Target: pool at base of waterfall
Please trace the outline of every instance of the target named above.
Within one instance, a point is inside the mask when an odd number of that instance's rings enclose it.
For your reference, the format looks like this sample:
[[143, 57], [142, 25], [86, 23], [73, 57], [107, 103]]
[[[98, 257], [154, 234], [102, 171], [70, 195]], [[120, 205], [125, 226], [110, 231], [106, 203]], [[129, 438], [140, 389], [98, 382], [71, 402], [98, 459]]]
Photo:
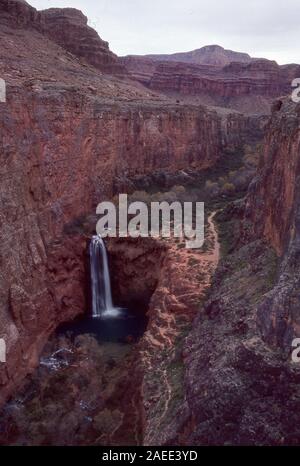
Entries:
[[59, 335], [63, 334], [67, 334], [74, 338], [79, 335], [89, 334], [94, 336], [101, 343], [110, 342], [128, 344], [136, 342], [140, 339], [146, 330], [148, 321], [145, 309], [137, 308], [133, 310], [122, 308], [115, 308], [110, 311], [106, 311], [102, 316], [97, 318], [90, 316], [83, 316], [71, 322], [61, 325], [57, 332]]
[[67, 323], [60, 326], [57, 332], [58, 335], [66, 334], [72, 338], [87, 334], [95, 336], [99, 343], [105, 343], [110, 342], [114, 343], [129, 344], [134, 343], [139, 340], [146, 330], [148, 322], [147, 313], [147, 309], [144, 303], [129, 300], [126, 307], [113, 306], [112, 294], [108, 258], [105, 244], [101, 236], [93, 236], [89, 245], [90, 265], [90, 313], [84, 315], [72, 322]]

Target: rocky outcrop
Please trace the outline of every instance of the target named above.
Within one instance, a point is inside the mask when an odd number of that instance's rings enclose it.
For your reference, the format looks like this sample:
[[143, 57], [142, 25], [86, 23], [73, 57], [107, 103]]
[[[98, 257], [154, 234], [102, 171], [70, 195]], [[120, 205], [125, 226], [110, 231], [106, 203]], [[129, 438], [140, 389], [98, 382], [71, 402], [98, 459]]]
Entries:
[[34, 24], [38, 25], [40, 23], [41, 17], [40, 13], [35, 9], [28, 4], [25, 0], [1, 0], [0, 4], [1, 20], [1, 24], [7, 26], [14, 26], [20, 28], [33, 26]]
[[276, 283], [276, 261], [274, 252], [264, 243], [252, 242], [235, 250], [222, 264], [215, 278], [209, 299], [197, 320], [184, 348], [185, 382], [185, 402], [181, 410], [182, 422], [177, 427], [177, 435], [168, 440], [176, 443], [181, 437], [187, 445], [290, 445], [299, 443], [299, 435], [296, 426], [299, 421], [298, 408], [299, 388], [299, 367], [291, 363], [290, 356], [269, 346], [258, 327], [258, 308]]
[[86, 60], [87, 62], [105, 72], [124, 74], [126, 69], [118, 62], [117, 56], [110, 51], [108, 43], [102, 40], [94, 29], [88, 26], [87, 19], [81, 11], [71, 8], [60, 9], [53, 8], [42, 11], [41, 16], [43, 24], [43, 30], [49, 38], [73, 54]]
[[21, 0], [1, 0], [0, 4], [1, 20], [1, 25], [12, 26], [19, 28], [30, 28], [38, 31], [62, 47], [76, 56], [104, 72], [104, 73], [117, 74], [124, 76], [126, 71], [123, 65], [119, 63], [117, 56], [110, 51], [108, 43], [102, 40], [94, 29], [88, 26], [88, 21], [81, 11], [71, 8], [59, 9], [53, 8], [42, 11], [38, 11], [26, 2]]
[[151, 299], [158, 285], [162, 273], [162, 269], [167, 251], [167, 244], [155, 240], [151, 238], [141, 238], [137, 239], [129, 238], [109, 238], [106, 243], [109, 255], [111, 278], [114, 300], [119, 306], [130, 308], [134, 306], [141, 312], [148, 312]]

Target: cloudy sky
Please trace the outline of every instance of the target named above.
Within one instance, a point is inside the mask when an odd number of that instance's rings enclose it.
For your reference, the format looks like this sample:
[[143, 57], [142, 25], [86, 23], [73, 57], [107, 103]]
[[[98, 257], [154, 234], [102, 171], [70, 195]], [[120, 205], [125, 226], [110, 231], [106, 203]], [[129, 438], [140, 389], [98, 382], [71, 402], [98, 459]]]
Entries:
[[38, 9], [43, 9], [53, 7], [73, 7], [81, 9], [89, 19], [89, 24], [95, 28], [103, 39], [109, 41], [111, 49], [119, 55], [155, 53], [169, 53], [193, 50], [205, 45], [218, 44], [230, 49], [243, 52], [247, 52], [256, 57], [263, 57], [276, 60], [279, 64], [290, 63], [300, 63], [300, 29], [299, 25], [300, 11], [300, 0], [112, 0], [27, 0], [30, 4]]

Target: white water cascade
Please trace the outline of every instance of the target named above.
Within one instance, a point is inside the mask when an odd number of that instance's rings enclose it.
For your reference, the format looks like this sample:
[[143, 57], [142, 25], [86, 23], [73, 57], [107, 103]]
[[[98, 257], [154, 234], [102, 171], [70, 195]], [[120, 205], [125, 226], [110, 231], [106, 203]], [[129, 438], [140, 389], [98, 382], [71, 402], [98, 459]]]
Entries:
[[107, 253], [103, 239], [99, 236], [93, 236], [90, 245], [90, 256], [91, 278], [92, 304], [93, 318], [115, 317], [119, 315], [121, 309], [114, 308], [112, 298], [110, 277], [108, 263]]

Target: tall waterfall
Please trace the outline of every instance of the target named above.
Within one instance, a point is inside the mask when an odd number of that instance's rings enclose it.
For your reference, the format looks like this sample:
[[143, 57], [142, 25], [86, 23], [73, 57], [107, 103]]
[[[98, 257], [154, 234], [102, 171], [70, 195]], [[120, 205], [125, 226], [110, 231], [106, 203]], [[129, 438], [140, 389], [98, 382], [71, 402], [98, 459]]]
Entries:
[[92, 304], [93, 318], [108, 317], [113, 317], [119, 314], [119, 310], [113, 306], [108, 262], [106, 249], [103, 240], [100, 236], [93, 236], [90, 245], [90, 262], [91, 272]]

